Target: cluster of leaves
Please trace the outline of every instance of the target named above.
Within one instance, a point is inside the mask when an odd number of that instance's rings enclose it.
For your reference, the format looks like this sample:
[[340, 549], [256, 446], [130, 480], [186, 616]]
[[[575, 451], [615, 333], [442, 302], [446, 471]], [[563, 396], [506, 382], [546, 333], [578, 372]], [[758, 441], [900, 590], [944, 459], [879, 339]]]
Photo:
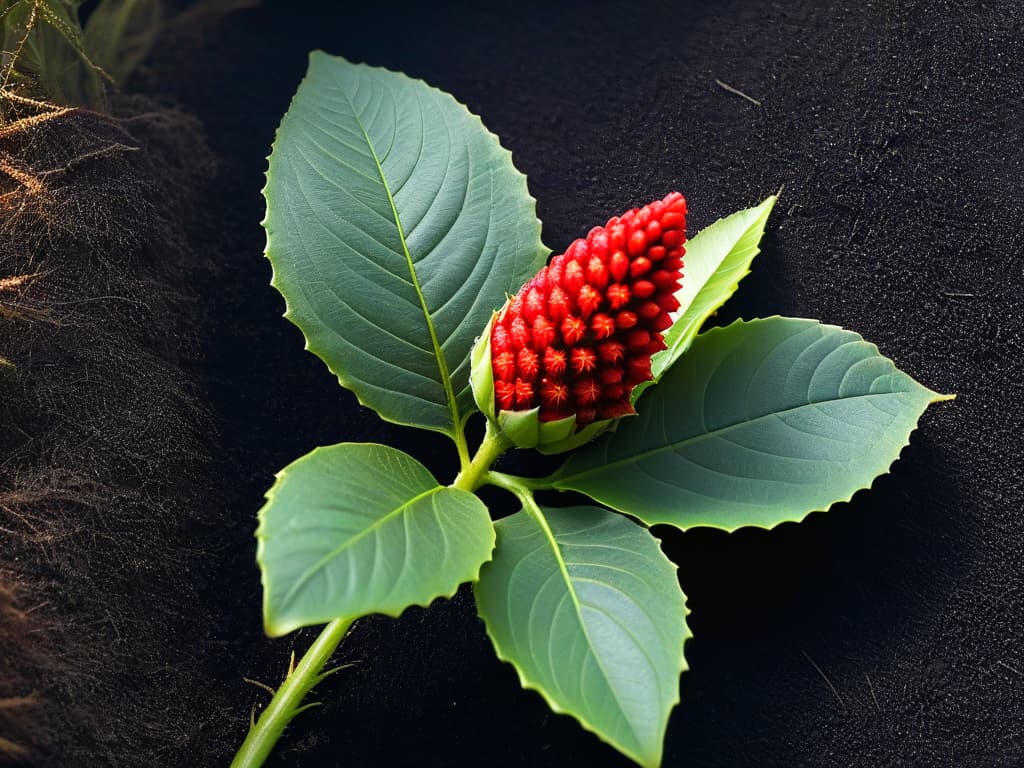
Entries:
[[[719, 221], [688, 242], [679, 309], [652, 366], [656, 380], [618, 427], [572, 454], [549, 478], [516, 477], [489, 469], [508, 444], [494, 424], [472, 459], [463, 428], [476, 407], [470, 385], [471, 350], [496, 309], [544, 264], [548, 256], [527, 184], [493, 134], [452, 97], [406, 76], [316, 53], [276, 137], [266, 185], [268, 254], [290, 318], [340, 382], [384, 419], [450, 435], [463, 466], [453, 484], [443, 485], [414, 458], [388, 446], [346, 443], [317, 449], [282, 470], [261, 511], [258, 533], [266, 631], [279, 636], [298, 627], [377, 613], [395, 616], [474, 581], [478, 609], [499, 656], [515, 665], [524, 684], [641, 765], [658, 765], [690, 633], [676, 572], [647, 526], [773, 527], [850, 497], [895, 461], [926, 406], [940, 397], [911, 379], [856, 334], [811, 320], [771, 317], [698, 332], [748, 272], [775, 197]], [[522, 510], [495, 523], [474, 491], [485, 483], [504, 488], [518, 496]], [[533, 492], [554, 489], [585, 493], [593, 504], [559, 508], [538, 505]]]
[[78, 13], [84, 0], [0, 0], [0, 91], [13, 88], [55, 104], [104, 108], [107, 83], [121, 84], [149, 52], [161, 28], [163, 13], [161, 0], [101, 0], [92, 11], [83, 27]]

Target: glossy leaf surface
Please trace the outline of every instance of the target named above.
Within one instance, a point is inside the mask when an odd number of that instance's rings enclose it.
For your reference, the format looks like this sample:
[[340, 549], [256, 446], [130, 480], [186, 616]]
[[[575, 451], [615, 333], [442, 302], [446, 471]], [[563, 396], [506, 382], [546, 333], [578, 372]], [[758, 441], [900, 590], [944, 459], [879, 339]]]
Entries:
[[574, 716], [587, 728], [643, 766], [659, 765], [669, 713], [678, 700], [678, 677], [686, 668], [682, 647], [690, 634], [685, 621], [685, 599], [679, 587], [675, 569], [647, 529], [614, 513], [591, 506], [523, 511], [496, 522], [498, 540], [494, 560], [485, 566], [475, 587], [479, 612], [500, 658], [513, 663], [524, 686], [539, 691], [554, 711]]
[[543, 264], [548, 252], [540, 242], [540, 226], [523, 176], [512, 166], [511, 156], [475, 117], [449, 95], [403, 75], [314, 52], [306, 76], [279, 128], [266, 179], [268, 254], [274, 268], [273, 283], [287, 300], [287, 315], [304, 333], [308, 346], [362, 402], [390, 421], [451, 433], [474, 407], [469, 385], [469, 351], [494, 310]]
[[489, 559], [496, 539], [486, 506], [472, 493], [439, 485], [429, 471], [409, 455], [383, 445], [345, 443], [317, 449], [282, 469], [259, 514], [258, 559], [263, 575], [265, 628], [271, 636], [281, 635], [302, 626], [375, 613], [397, 616], [410, 605], [427, 605], [440, 596], [451, 596], [461, 583], [475, 579], [482, 564]]
[[561, 489], [579, 491], [649, 523], [668, 523], [684, 528], [703, 525], [731, 530], [744, 526], [772, 527], [784, 521], [798, 521], [811, 512], [850, 498], [856, 490], [867, 487], [896, 460], [928, 404], [944, 398], [918, 384], [857, 334], [810, 320], [773, 317], [713, 329], [698, 336], [688, 352], [639, 403], [639, 416], [622, 421], [617, 431], [574, 454], [557, 474], [554, 485]]

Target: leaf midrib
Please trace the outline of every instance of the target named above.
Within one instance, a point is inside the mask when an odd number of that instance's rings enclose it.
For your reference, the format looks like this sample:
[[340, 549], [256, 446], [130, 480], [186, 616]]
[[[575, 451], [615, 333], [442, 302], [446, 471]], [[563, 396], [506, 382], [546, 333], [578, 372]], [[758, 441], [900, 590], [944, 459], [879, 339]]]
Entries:
[[344, 552], [371, 534], [375, 532], [394, 517], [403, 513], [423, 499], [445, 489], [441, 486], [435, 486], [420, 493], [389, 511], [365, 528], [343, 542], [315, 563], [305, 570], [281, 600], [282, 610], [295, 596], [298, 591], [317, 573], [323, 569]]
[[781, 416], [805, 408], [837, 402], [851, 401], [864, 398], [884, 397], [905, 394], [914, 394], [909, 390], [876, 393], [867, 393], [850, 397], [839, 397], [805, 403], [785, 409], [768, 413], [758, 417], [737, 422], [679, 440], [668, 442], [664, 445], [614, 461], [601, 463], [596, 467], [569, 475], [552, 477], [554, 487], [564, 487], [566, 482], [600, 472], [602, 473], [629, 464], [636, 463], [669, 450], [701, 442], [706, 439], [717, 437], [737, 428], [757, 423], [762, 420]]
[[593, 656], [610, 691], [632, 735], [638, 744], [643, 745], [643, 739], [636, 731], [623, 705], [600, 656], [596, 651], [596, 647], [590, 636], [586, 622], [582, 613], [582, 607], [557, 540], [550, 528], [541, 508], [535, 505], [530, 505], [534, 508], [529, 510], [530, 516], [536, 520], [551, 548], [573, 605], [582, 631]]
[[450, 374], [425, 297], [420, 286], [418, 275], [407, 244], [405, 234], [397, 208], [379, 157], [359, 114], [347, 91], [343, 87], [338, 90], [343, 95], [360, 130], [373, 159], [389, 204], [409, 271], [413, 287], [416, 293], [430, 338], [452, 420], [451, 433], [457, 431], [461, 422], [457, 400], [452, 384]]

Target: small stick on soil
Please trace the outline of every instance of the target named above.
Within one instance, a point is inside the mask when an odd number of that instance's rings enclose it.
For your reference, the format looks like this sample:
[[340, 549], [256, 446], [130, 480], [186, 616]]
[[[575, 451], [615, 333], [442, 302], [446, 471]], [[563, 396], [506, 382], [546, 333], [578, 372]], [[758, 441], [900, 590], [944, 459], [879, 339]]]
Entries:
[[743, 92], [716, 78], [715, 83], [725, 90], [739, 96], [755, 105], [759, 107], [762, 106], [761, 101], [755, 99]]
[[847, 710], [845, 702], [836, 688], [821, 668], [805, 651], [801, 650], [801, 653], [808, 661], [825, 682], [828, 687], [837, 699], [845, 713]]
[[998, 660], [996, 663], [1011, 671], [1020, 676], [1024, 677], [1024, 673], [1001, 660]]
[[957, 297], [972, 298], [977, 295], [972, 293], [952, 292], [944, 292], [944, 295], [948, 297]]
[[865, 671], [864, 675], [869, 687], [869, 690], [876, 709], [880, 715], [881, 713], [881, 709], [872, 684], [870, 678]]

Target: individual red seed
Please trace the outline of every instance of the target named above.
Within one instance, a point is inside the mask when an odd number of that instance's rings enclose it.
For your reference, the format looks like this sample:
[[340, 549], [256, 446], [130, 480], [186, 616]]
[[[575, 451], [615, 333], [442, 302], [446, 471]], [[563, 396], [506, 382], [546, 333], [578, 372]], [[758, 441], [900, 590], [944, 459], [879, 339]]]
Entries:
[[625, 348], [623, 344], [617, 341], [607, 341], [598, 345], [598, 354], [603, 362], [612, 364], [617, 363], [623, 360], [625, 352]]
[[573, 370], [578, 374], [589, 372], [594, 370], [597, 366], [597, 356], [592, 349], [584, 347], [579, 347], [571, 350], [570, 357], [570, 363]]
[[648, 255], [651, 261], [660, 261], [665, 257], [666, 251], [665, 246], [655, 246], [648, 249]]
[[499, 322], [495, 322], [492, 332], [492, 354], [499, 354], [509, 349], [511, 342], [508, 329]]
[[637, 278], [647, 273], [651, 269], [652, 265], [651, 260], [646, 257], [639, 257], [634, 259], [630, 265], [630, 273], [633, 278]]
[[610, 309], [619, 309], [624, 306], [630, 301], [631, 295], [630, 288], [624, 284], [612, 284], [606, 291], [606, 295]]
[[545, 309], [545, 298], [543, 292], [535, 286], [529, 289], [523, 304], [522, 315], [526, 322], [532, 324], [535, 318], [543, 313]]
[[590, 377], [586, 377], [577, 380], [573, 386], [573, 393], [578, 402], [585, 404], [591, 404], [595, 403], [600, 399], [601, 393], [601, 387], [597, 381]]
[[608, 229], [610, 242], [610, 247], [614, 250], [624, 250], [626, 242], [626, 228], [620, 223], [610, 225]]
[[614, 252], [609, 261], [609, 270], [614, 280], [619, 283], [623, 282], [629, 273], [630, 267], [630, 262], [629, 258], [622, 250]]
[[564, 350], [549, 348], [544, 353], [543, 363], [545, 371], [552, 376], [560, 376], [565, 372], [567, 363], [566, 360], [566, 354]]
[[607, 400], [618, 400], [624, 398], [627, 393], [627, 386], [621, 383], [614, 383], [605, 386], [603, 390], [603, 397]]
[[651, 321], [651, 327], [657, 331], [663, 331], [669, 328], [673, 323], [673, 322], [670, 316], [667, 312], [661, 312], [656, 318]]
[[609, 250], [609, 238], [607, 232], [601, 228], [595, 228], [588, 237], [588, 241], [590, 245], [590, 250], [591, 254], [603, 260], [606, 258]]
[[572, 310], [571, 304], [568, 296], [561, 287], [556, 286], [551, 288], [548, 299], [548, 313], [552, 321], [558, 322], [564, 319]]
[[603, 367], [599, 373], [599, 378], [603, 384], [613, 384], [622, 381], [624, 374], [623, 369], [618, 367]]
[[634, 350], [639, 350], [646, 349], [652, 339], [651, 335], [647, 330], [641, 329], [637, 329], [628, 333], [626, 337], [626, 343], [629, 349]]
[[583, 263], [587, 260], [589, 254], [589, 250], [586, 239], [576, 239], [569, 247], [565, 253], [568, 260]]
[[648, 223], [645, 229], [646, 237], [648, 242], [658, 242], [658, 241], [662, 234], [662, 226], [657, 219]]
[[596, 256], [592, 256], [587, 263], [586, 274], [587, 282], [596, 289], [602, 290], [607, 286], [609, 278], [609, 272], [603, 260]]
[[627, 380], [633, 383], [639, 383], [651, 379], [651, 360], [650, 356], [644, 355], [631, 359], [628, 364], [627, 375]]
[[656, 286], [651, 280], [640, 280], [633, 283], [632, 289], [633, 295], [639, 299], [646, 299], [652, 296], [656, 290]]
[[510, 351], [506, 351], [501, 353], [494, 358], [494, 368], [497, 373], [500, 380], [507, 382], [511, 381], [515, 378], [516, 359], [516, 355]]
[[576, 424], [577, 428], [582, 427], [594, 422], [597, 418], [598, 412], [596, 408], [584, 406], [577, 407], [576, 416]]
[[672, 230], [663, 232], [661, 240], [662, 244], [666, 249], [678, 247], [683, 242], [684, 238], [682, 231], [676, 230]]
[[630, 236], [628, 242], [628, 252], [630, 256], [637, 257], [643, 254], [647, 247], [647, 239], [643, 230], [635, 230]]
[[612, 336], [616, 330], [615, 320], [608, 315], [603, 313], [597, 313], [591, 319], [591, 329], [596, 339], [603, 339]]
[[566, 265], [562, 284], [570, 295], [576, 294], [585, 283], [586, 279], [585, 271], [582, 265], [576, 261], [569, 261]]
[[514, 386], [515, 390], [515, 404], [524, 407], [529, 407], [532, 403], [534, 392], [533, 387], [531, 383], [522, 379], [517, 379]]
[[658, 288], [663, 290], [671, 283], [678, 279], [678, 273], [671, 270], [659, 269], [652, 272], [649, 278]]
[[513, 318], [509, 328], [510, 332], [511, 347], [517, 350], [522, 347], [527, 345], [529, 341], [529, 330], [523, 318], [518, 316]]
[[515, 392], [515, 384], [499, 380], [494, 383], [496, 399], [501, 410], [511, 410], [513, 404]]
[[637, 325], [638, 319], [636, 313], [627, 310], [619, 312], [616, 316], [616, 324], [618, 328], [624, 330], [632, 328]]
[[673, 294], [669, 293], [658, 294], [655, 300], [660, 308], [665, 312], [672, 313], [679, 309], [680, 303]]
[[682, 269], [683, 265], [683, 260], [680, 256], [675, 258], [667, 258], [658, 264], [660, 268], [672, 271], [678, 271]]
[[583, 285], [579, 290], [577, 297], [577, 302], [580, 312], [583, 317], [587, 317], [599, 307], [602, 301], [601, 294], [593, 286], [587, 285]]
[[570, 346], [574, 345], [582, 339], [586, 332], [586, 324], [581, 318], [570, 315], [564, 319], [561, 325], [562, 336], [565, 343]]
[[682, 230], [685, 225], [685, 215], [675, 211], [671, 211], [664, 214], [661, 218], [661, 225], [666, 231], [671, 230]]
[[525, 347], [517, 353], [516, 360], [518, 371], [522, 378], [528, 381], [535, 380], [539, 372], [539, 362], [537, 353], [527, 347]]
[[645, 351], [649, 355], [653, 355], [668, 348], [668, 347], [660, 333], [658, 333], [648, 344]]
[[565, 383], [558, 381], [545, 379], [542, 383], [540, 393], [541, 400], [544, 405], [549, 408], [559, 408], [567, 404], [569, 397], [569, 387]]
[[547, 274], [546, 281], [550, 288], [561, 284], [564, 276], [565, 260], [564, 253], [554, 258], [547, 268]]
[[647, 300], [638, 308], [637, 313], [641, 318], [648, 321], [652, 320], [660, 314], [662, 310], [655, 301]]
[[679, 191], [674, 191], [669, 193], [663, 198], [663, 202], [666, 206], [670, 206], [678, 201], [683, 199], [683, 195]]
[[532, 348], [539, 353], [543, 352], [554, 340], [557, 333], [555, 326], [549, 320], [543, 316], [537, 316], [533, 322], [532, 329]]
[[666, 254], [666, 260], [682, 259], [685, 254], [684, 248], [680, 247], [675, 247], [668, 250]]

